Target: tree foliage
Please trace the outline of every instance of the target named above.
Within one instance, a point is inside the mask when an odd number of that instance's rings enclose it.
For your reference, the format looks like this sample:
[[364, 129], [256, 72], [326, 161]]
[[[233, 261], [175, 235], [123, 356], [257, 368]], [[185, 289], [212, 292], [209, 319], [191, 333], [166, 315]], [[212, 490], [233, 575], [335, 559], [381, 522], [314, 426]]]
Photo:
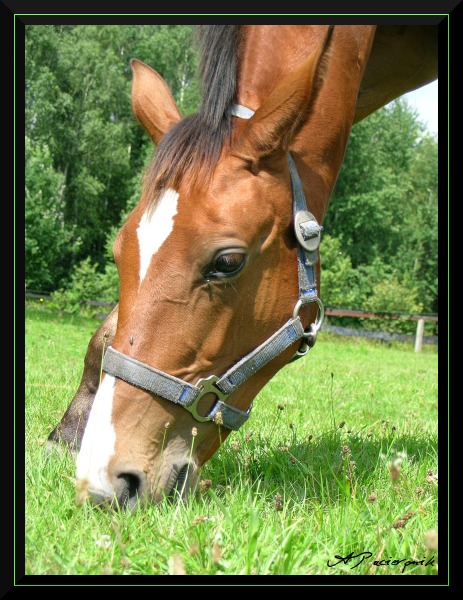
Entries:
[[[152, 145], [133, 117], [130, 98], [131, 82], [130, 58], [135, 57], [156, 67], [169, 84], [182, 110], [191, 113], [198, 101], [197, 83], [194, 77], [197, 61], [191, 42], [192, 28], [163, 25], [113, 26], [49, 26], [29, 25], [26, 30], [25, 82], [26, 88], [26, 133], [32, 149], [26, 152], [26, 214], [26, 283], [51, 291], [69, 282], [73, 266], [89, 257], [101, 270], [104, 266], [105, 236], [112, 226], [119, 224], [121, 215], [133, 193], [134, 179], [139, 179], [147, 156], [146, 147]], [[57, 210], [58, 197], [61, 226], [66, 234], [67, 249], [63, 249], [53, 234], [53, 225], [48, 236], [47, 222], [41, 222], [41, 208], [48, 205]], [[42, 189], [39, 203], [34, 192], [40, 184], [34, 180], [34, 152], [48, 153], [46, 167], [50, 184]], [[36, 271], [38, 256], [43, 264], [48, 264], [47, 276], [42, 278]], [[60, 268], [56, 269], [49, 259], [50, 252], [61, 255]]]
[[[26, 285], [36, 289], [55, 291], [61, 306], [76, 309], [79, 299], [114, 300], [118, 295], [117, 274], [111, 256], [111, 246], [117, 230], [139, 199], [142, 172], [153, 151], [151, 142], [133, 117], [130, 98], [131, 80], [130, 58], [136, 57], [154, 67], [165, 78], [183, 114], [189, 114], [198, 107], [197, 56], [192, 41], [193, 27], [173, 25], [78, 26], [29, 25], [26, 29], [26, 183]], [[354, 126], [324, 225], [321, 249], [322, 273], [322, 298], [330, 305], [385, 311], [437, 311], [437, 139], [426, 133], [414, 110], [401, 98]]]
[[[29, 288], [41, 290], [53, 289], [56, 279], [66, 277], [65, 256], [68, 260], [74, 250], [79, 247], [80, 241], [74, 233], [74, 229], [65, 226], [64, 217], [65, 201], [64, 203], [65, 180], [64, 175], [54, 170], [52, 157], [49, 148], [46, 144], [33, 145], [26, 136], [25, 150], [26, 154], [25, 185], [25, 229], [26, 284]], [[71, 238], [74, 238], [74, 244], [71, 244]]]
[[[402, 99], [398, 99], [352, 128], [344, 162], [339, 175], [324, 225], [326, 233], [339, 240], [343, 254], [350, 257], [357, 279], [356, 307], [366, 306], [376, 287], [394, 275], [394, 286], [402, 286], [403, 297], [412, 289], [416, 290], [416, 301], [427, 312], [437, 311], [437, 140], [425, 131], [414, 110]], [[396, 303], [397, 296], [391, 293], [389, 304], [380, 310], [393, 312], [400, 310]], [[339, 305], [351, 307], [350, 285], [346, 287], [346, 300]], [[323, 269], [322, 278], [327, 275]], [[322, 256], [325, 251], [322, 243]], [[328, 269], [338, 268], [334, 265]]]

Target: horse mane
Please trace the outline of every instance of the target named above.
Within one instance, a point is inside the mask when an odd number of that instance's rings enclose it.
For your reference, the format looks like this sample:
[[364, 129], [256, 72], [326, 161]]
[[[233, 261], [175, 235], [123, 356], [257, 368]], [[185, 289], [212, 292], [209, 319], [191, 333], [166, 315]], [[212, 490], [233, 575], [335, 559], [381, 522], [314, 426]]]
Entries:
[[200, 57], [198, 70], [201, 84], [202, 102], [197, 113], [188, 116], [177, 123], [169, 130], [158, 145], [155, 156], [148, 167], [145, 175], [144, 188], [154, 204], [162, 191], [169, 188], [177, 189], [181, 179], [187, 175], [190, 185], [199, 179], [204, 179], [213, 172], [225, 143], [229, 143], [231, 132], [231, 121], [230, 108], [235, 99], [237, 80], [237, 70], [239, 50], [242, 36], [242, 27], [226, 25], [201, 25], [196, 30], [195, 40], [200, 52]]

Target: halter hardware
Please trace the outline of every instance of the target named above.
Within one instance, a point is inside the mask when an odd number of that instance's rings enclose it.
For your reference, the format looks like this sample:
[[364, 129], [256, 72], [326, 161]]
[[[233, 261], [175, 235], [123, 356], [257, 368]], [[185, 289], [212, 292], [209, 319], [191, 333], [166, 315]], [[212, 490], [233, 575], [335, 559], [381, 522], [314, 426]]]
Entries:
[[194, 418], [200, 422], [205, 422], [210, 420], [209, 416], [203, 417], [197, 411], [197, 405], [204, 396], [211, 393], [215, 395], [218, 400], [223, 402], [227, 399], [227, 395], [218, 388], [215, 384], [219, 379], [217, 376], [213, 375], [206, 378], [200, 379], [195, 386], [201, 390], [199, 395], [193, 403], [185, 408], [192, 414]]

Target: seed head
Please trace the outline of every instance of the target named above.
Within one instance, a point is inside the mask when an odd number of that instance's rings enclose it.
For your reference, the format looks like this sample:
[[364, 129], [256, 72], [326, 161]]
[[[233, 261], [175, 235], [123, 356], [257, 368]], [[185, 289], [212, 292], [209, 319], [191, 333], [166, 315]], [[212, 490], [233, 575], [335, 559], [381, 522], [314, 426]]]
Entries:
[[234, 452], [238, 451], [239, 446], [239, 442], [238, 440], [234, 440], [231, 442], [231, 446]]
[[193, 525], [196, 525], [200, 523], [208, 521], [208, 517], [207, 517], [204, 515], [199, 515], [195, 517], [194, 518], [192, 522]]
[[413, 515], [415, 513], [412, 511], [408, 511], [410, 512], [405, 513], [402, 518], [393, 523], [392, 526], [394, 528], [403, 528], [406, 523]]
[[211, 557], [214, 563], [217, 564], [220, 562], [222, 555], [222, 551], [221, 547], [219, 543], [214, 543], [211, 554]]
[[76, 483], [76, 505], [82, 505], [85, 501], [89, 495], [88, 488], [88, 479], [78, 479]]
[[166, 422], [164, 426], [166, 430], [167, 429], [170, 427], [170, 422]]
[[196, 437], [198, 432], [197, 428], [195, 427], [193, 427], [191, 432], [193, 437]]
[[389, 465], [390, 476], [393, 483], [394, 483], [398, 480], [401, 469], [401, 468], [396, 462], [392, 461]]
[[205, 493], [212, 485], [212, 480], [208, 479], [204, 480], [204, 479], [199, 481], [199, 488], [201, 493]]
[[285, 407], [283, 405], [279, 404], [278, 406], [278, 410], [283, 411]]
[[392, 524], [392, 527], [395, 528], [403, 528], [406, 523], [407, 522], [403, 519], [400, 519], [398, 520]]
[[344, 427], [344, 426], [346, 422], [344, 421], [343, 421], [339, 423], [338, 427], [339, 429]]
[[190, 546], [188, 551], [189, 551], [190, 556], [192, 556], [196, 555], [199, 551], [199, 544], [196, 542]]
[[374, 492], [368, 496], [368, 500], [369, 502], [373, 502], [377, 501], [378, 495]]
[[428, 550], [437, 552], [438, 550], [438, 531], [435, 529], [430, 529], [432, 530], [428, 530], [425, 534], [425, 544], [428, 549]]
[[218, 425], [223, 425], [223, 419], [222, 412], [220, 411], [218, 411], [214, 417], [214, 422]]
[[172, 574], [175, 575], [186, 575], [186, 572], [183, 558], [182, 557], [179, 553], [174, 553], [171, 560], [172, 570]]
[[283, 502], [282, 497], [280, 493], [277, 493], [275, 496], [275, 510], [277, 511], [281, 511], [283, 507]]

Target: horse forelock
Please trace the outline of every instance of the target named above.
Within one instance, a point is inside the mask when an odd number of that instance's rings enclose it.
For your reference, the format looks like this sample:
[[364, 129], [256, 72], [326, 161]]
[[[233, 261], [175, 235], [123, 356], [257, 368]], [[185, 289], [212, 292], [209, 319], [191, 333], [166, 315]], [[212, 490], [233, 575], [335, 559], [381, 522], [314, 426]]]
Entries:
[[167, 188], [178, 189], [181, 180], [190, 187], [196, 183], [204, 183], [213, 173], [225, 145], [230, 144], [232, 120], [230, 109], [235, 100], [238, 71], [238, 61], [243, 32], [243, 26], [210, 25], [197, 27], [196, 40], [200, 53], [199, 69], [202, 91], [202, 102], [198, 112], [183, 119], [171, 128], [163, 138], [158, 146], [155, 154], [145, 173], [144, 184], [144, 192], [150, 199], [150, 205], [154, 206], [161, 195]]

